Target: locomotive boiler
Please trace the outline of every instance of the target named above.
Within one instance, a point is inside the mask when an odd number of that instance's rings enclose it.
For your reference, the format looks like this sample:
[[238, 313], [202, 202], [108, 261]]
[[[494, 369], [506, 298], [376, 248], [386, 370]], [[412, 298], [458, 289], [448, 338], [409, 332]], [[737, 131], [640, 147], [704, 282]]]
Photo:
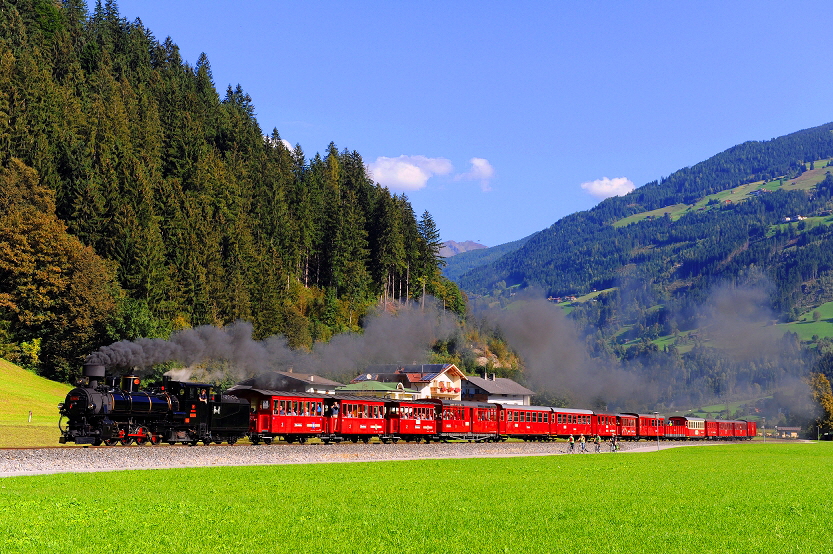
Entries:
[[211, 384], [172, 380], [164, 376], [162, 382], [144, 389], [140, 388], [141, 380], [136, 376], [106, 377], [106, 366], [95, 364], [84, 364], [80, 385], [71, 390], [59, 408], [61, 419], [58, 426], [61, 431], [60, 443], [121, 445], [167, 442], [171, 444], [184, 443], [195, 445], [202, 440], [205, 444], [226, 442], [232, 444], [247, 434], [249, 422], [249, 402], [235, 397], [214, 393]]

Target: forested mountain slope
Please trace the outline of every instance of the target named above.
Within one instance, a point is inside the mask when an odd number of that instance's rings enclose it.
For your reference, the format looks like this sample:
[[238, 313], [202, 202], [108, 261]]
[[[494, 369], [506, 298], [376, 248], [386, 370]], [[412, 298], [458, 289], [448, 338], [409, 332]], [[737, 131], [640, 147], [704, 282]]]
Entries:
[[[833, 123], [766, 141], [743, 143], [694, 166], [679, 171], [662, 180], [638, 188], [626, 196], [607, 199], [591, 210], [570, 215], [531, 237], [524, 246], [487, 265], [469, 271], [457, 280], [464, 289], [485, 295], [500, 281], [513, 285], [541, 287], [550, 296], [563, 296], [619, 286], [626, 281], [653, 284], [672, 296], [700, 298], [715, 282], [736, 275], [753, 266], [763, 269], [774, 285], [773, 306], [785, 317], [804, 304], [807, 283], [826, 275], [833, 267], [833, 228], [826, 224], [781, 226], [786, 217], [825, 215], [832, 209], [830, 178], [803, 189], [787, 186], [819, 161], [833, 157]], [[742, 184], [753, 184], [762, 191], [737, 202], [719, 195]], [[638, 218], [634, 223], [622, 225], [624, 218], [668, 206], [668, 216]], [[682, 206], [701, 205], [671, 217], [670, 213]]]
[[307, 157], [299, 144], [289, 149], [276, 130], [264, 132], [256, 121], [253, 99], [238, 85], [218, 94], [204, 53], [193, 66], [183, 61], [172, 39], [159, 40], [140, 21], [128, 22], [120, 16], [114, 0], [96, 4], [92, 14], [82, 0], [0, 0], [0, 182], [3, 194], [0, 226], [0, 353], [60, 379], [94, 347], [123, 338], [164, 335], [174, 329], [203, 324], [222, 324], [241, 319], [253, 322], [257, 338], [282, 333], [293, 347], [307, 347], [338, 332], [359, 329], [359, 320], [380, 297], [406, 299], [427, 293], [441, 298], [447, 307], [462, 312], [466, 307], [457, 287], [438, 273], [439, 233], [428, 211], [417, 217], [405, 196], [392, 194], [369, 179], [360, 153], [329, 145], [323, 153]]

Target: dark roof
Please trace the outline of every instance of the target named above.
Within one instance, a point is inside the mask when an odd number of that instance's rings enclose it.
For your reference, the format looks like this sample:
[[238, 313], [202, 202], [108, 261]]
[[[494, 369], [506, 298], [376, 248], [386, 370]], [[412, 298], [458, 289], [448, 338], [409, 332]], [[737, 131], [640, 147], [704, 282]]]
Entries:
[[495, 403], [505, 409], [514, 410], [537, 411], [551, 412], [554, 408], [546, 406], [537, 406], [523, 405], [504, 403]]
[[305, 385], [334, 387], [343, 385], [342, 383], [336, 382], [316, 375], [291, 372], [267, 372], [240, 382], [239, 385], [245, 385], [264, 389], [279, 390], [284, 389], [293, 383], [302, 383]]
[[[399, 383], [395, 384], [388, 382], [383, 382], [371, 380], [367, 380], [359, 382], [353, 383], [343, 386], [337, 387], [337, 392], [358, 391], [400, 391], [405, 392], [404, 386], [401, 390], [399, 387]], [[406, 390], [409, 392], [414, 392], [409, 389]]]
[[479, 377], [468, 376], [464, 379], [490, 394], [525, 395], [535, 395], [534, 391], [526, 388], [510, 379], [504, 378], [497, 378], [493, 380], [486, 379]]
[[390, 373], [416, 373], [425, 374], [432, 373], [436, 374], [440, 373], [449, 366], [454, 364], [419, 364], [409, 365], [385, 364], [383, 365], [376, 365], [368, 366], [365, 373], [389, 374]]
[[226, 393], [234, 396], [241, 395], [245, 396], [249, 392], [253, 392], [265, 396], [274, 396], [300, 398], [312, 398], [317, 399], [328, 398], [332, 398], [332, 395], [319, 393], [293, 392], [282, 390], [261, 389], [245, 385], [237, 385], [225, 391]]

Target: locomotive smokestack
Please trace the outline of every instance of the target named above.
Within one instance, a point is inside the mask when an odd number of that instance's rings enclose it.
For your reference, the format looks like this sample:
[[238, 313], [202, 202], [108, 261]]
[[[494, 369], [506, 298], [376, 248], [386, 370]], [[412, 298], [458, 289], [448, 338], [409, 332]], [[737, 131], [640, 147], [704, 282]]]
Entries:
[[83, 364], [82, 375], [89, 379], [89, 387], [94, 388], [98, 386], [98, 379], [105, 377], [105, 366], [100, 364], [90, 363]]

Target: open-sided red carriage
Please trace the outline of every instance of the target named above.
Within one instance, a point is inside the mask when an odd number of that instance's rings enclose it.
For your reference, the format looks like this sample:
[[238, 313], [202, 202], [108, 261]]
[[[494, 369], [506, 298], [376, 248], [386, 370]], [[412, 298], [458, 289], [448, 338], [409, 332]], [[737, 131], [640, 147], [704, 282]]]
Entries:
[[325, 399], [323, 395], [259, 389], [239, 389], [234, 391], [235, 396], [248, 399], [252, 409], [250, 420], [249, 439], [254, 444], [264, 443], [269, 444], [280, 437], [287, 442], [304, 442], [309, 438], [321, 436], [325, 429]]
[[437, 432], [436, 403], [427, 401], [387, 401], [386, 406], [387, 433], [380, 438], [385, 444], [389, 441], [396, 442], [401, 439], [418, 442], [422, 440], [429, 442], [436, 437]]
[[366, 443], [373, 437], [381, 438], [387, 434], [387, 422], [385, 416], [385, 399], [372, 397], [347, 396], [327, 397], [328, 411], [328, 427], [321, 439], [326, 443], [333, 441], [349, 440], [355, 443], [360, 440]]

